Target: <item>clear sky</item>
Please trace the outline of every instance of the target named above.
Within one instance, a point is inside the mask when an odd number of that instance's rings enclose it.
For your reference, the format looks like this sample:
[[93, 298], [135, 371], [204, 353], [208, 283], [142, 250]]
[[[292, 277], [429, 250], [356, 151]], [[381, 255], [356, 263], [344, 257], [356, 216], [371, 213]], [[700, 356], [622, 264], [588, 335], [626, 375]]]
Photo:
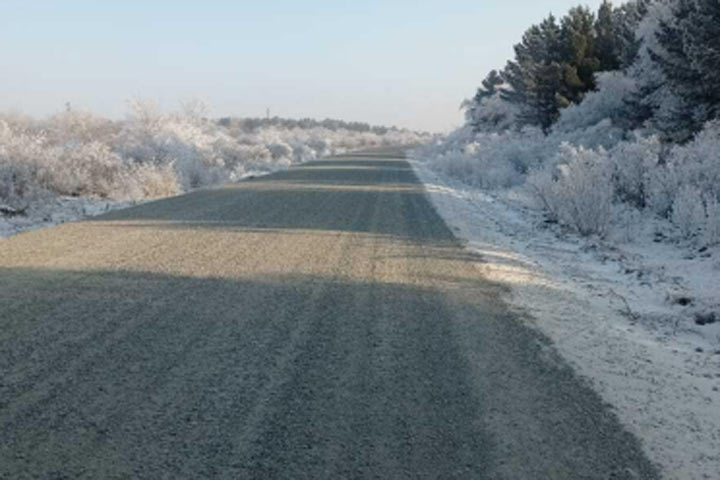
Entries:
[[207, 102], [213, 115], [264, 116], [267, 107], [273, 116], [337, 118], [436, 131], [447, 130], [461, 123], [460, 102], [471, 95], [489, 69], [503, 67], [524, 30], [551, 12], [559, 15], [580, 2], [596, 8], [602, 0], [365, 0], [346, 2], [339, 0], [274, 1], [172, 0], [0, 0], [0, 107], [40, 116], [61, 110], [66, 103], [113, 117], [123, 116], [129, 97], [153, 98], [171, 109], [181, 100], [196, 98]]

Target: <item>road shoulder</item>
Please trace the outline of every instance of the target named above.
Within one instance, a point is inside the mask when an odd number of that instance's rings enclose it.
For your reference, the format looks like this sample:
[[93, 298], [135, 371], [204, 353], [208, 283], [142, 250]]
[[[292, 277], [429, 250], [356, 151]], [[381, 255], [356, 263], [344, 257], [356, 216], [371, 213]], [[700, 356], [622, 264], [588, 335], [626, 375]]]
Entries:
[[[508, 303], [551, 340], [559, 353], [581, 375], [589, 379], [602, 398], [613, 406], [620, 420], [641, 440], [647, 455], [662, 467], [667, 478], [715, 478], [720, 467], [720, 376], [718, 372], [719, 356], [709, 352], [696, 352], [689, 344], [659, 336], [628, 316], [621, 296], [613, 293], [613, 283], [596, 270], [570, 273], [556, 262], [558, 257], [572, 252], [547, 252], [552, 240], [544, 242], [541, 233], [534, 231], [522, 214], [476, 190], [468, 189], [430, 170], [421, 162], [411, 161], [434, 206], [457, 236], [465, 242], [468, 249], [481, 255], [486, 262], [479, 273], [491, 280], [509, 287]], [[582, 256], [575, 255], [572, 261], [583, 262]]]

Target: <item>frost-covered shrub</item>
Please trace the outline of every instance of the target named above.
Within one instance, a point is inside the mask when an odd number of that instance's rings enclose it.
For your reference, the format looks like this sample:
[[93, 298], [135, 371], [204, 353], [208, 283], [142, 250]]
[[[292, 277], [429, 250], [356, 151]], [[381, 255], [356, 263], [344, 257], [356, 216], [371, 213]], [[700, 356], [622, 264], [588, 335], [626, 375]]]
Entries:
[[509, 162], [501, 161], [488, 161], [487, 157], [480, 155], [476, 155], [472, 148], [465, 151], [452, 151], [438, 156], [434, 161], [434, 168], [442, 171], [446, 174], [467, 184], [487, 188], [498, 188], [507, 187], [518, 184], [522, 181], [522, 176]]
[[95, 115], [90, 112], [79, 110], [73, 110], [57, 114], [44, 121], [40, 122], [39, 127], [43, 132], [50, 144], [55, 145], [74, 145], [93, 142], [109, 143], [120, 127], [118, 123]]
[[[27, 203], [37, 199], [42, 192], [73, 196], [88, 195], [120, 199], [143, 198], [142, 189], [135, 186], [143, 181], [137, 177], [147, 170], [136, 169], [133, 164], [111, 150], [110, 146], [99, 141], [82, 141], [83, 136], [88, 134], [92, 129], [79, 130], [67, 128], [68, 116], [58, 116], [46, 122], [52, 132], [46, 129], [21, 128], [0, 124], [0, 162], [3, 166], [0, 194], [6, 201]], [[61, 131], [66, 131], [67, 137], [59, 136]], [[60, 127], [55, 124], [56, 120], [60, 122]]]
[[28, 195], [32, 187], [32, 183], [30, 177], [27, 167], [22, 165], [14, 165], [0, 162], [0, 204], [5, 204], [16, 208]]
[[715, 242], [717, 237], [718, 213], [717, 204], [720, 199], [720, 124], [711, 121], [689, 144], [674, 147], [667, 156], [665, 163], [648, 170], [646, 188], [649, 207], [655, 212], [663, 216], [669, 217], [686, 237], [696, 236], [709, 243]]
[[614, 124], [610, 119], [606, 119], [586, 128], [573, 130], [566, 132], [555, 132], [550, 137], [558, 143], [568, 143], [590, 149], [598, 149], [596, 148], [610, 149], [617, 145], [623, 138], [625, 134], [623, 129]]
[[623, 243], [627, 243], [635, 241], [643, 235], [643, 220], [647, 217], [647, 213], [631, 205], [624, 203], [614, 203], [612, 211], [612, 219], [608, 234], [612, 234], [612, 240]]
[[659, 216], [667, 218], [671, 213], [674, 200], [682, 184], [680, 177], [673, 165], [659, 165], [647, 172], [647, 180], [645, 186], [647, 208]]
[[[617, 144], [609, 153], [613, 168], [613, 182], [617, 198], [621, 201], [626, 202], [638, 208], [645, 208], [648, 202], [647, 184], [649, 177], [649, 172], [656, 168], [661, 148], [661, 144], [656, 137], [645, 138], [638, 136], [632, 141], [627, 141]], [[667, 209], [670, 205], [660, 205], [661, 209]]]
[[123, 171], [128, 168], [123, 159], [111, 151], [107, 145], [92, 141], [88, 143], [62, 147], [58, 146], [52, 148], [47, 161], [38, 166], [38, 180], [45, 187], [59, 194], [75, 196], [88, 195], [97, 195], [103, 197], [120, 196], [123, 189]]
[[677, 147], [673, 150], [669, 161], [676, 169], [682, 184], [691, 184], [697, 186], [703, 193], [720, 198], [720, 122], [710, 122], [705, 127], [691, 142], [683, 146]]
[[524, 175], [532, 169], [543, 163], [553, 154], [557, 147], [555, 139], [545, 137], [540, 129], [527, 127], [519, 132], [512, 132], [502, 136], [498, 135], [494, 136], [494, 143], [488, 147], [485, 154], [489, 162], [494, 158], [510, 163], [514, 170]]
[[175, 170], [183, 190], [187, 190], [221, 182], [230, 178], [222, 154], [228, 154], [228, 146], [232, 141], [216, 124], [203, 118], [197, 106], [186, 107], [184, 111], [166, 114], [153, 102], [135, 102], [131, 104], [132, 110], [115, 141], [115, 148], [122, 156], [136, 163], [163, 166], [171, 165]]
[[[542, 204], [557, 220], [574, 228], [584, 234], [607, 234], [613, 215], [613, 202], [647, 213], [653, 213], [668, 219], [677, 226], [683, 236], [695, 238], [705, 243], [717, 243], [720, 238], [720, 217], [720, 122], [710, 122], [690, 143], [670, 148], [656, 136], [645, 136], [638, 132], [628, 139], [609, 142], [612, 148], [605, 150], [597, 138], [608, 138], [606, 132], [595, 139], [595, 134], [603, 128], [613, 129], [611, 122], [606, 118], [587, 128], [564, 132], [557, 129], [547, 136], [531, 130], [496, 133], [479, 133], [466, 126], [451, 134], [445, 139], [417, 149], [415, 154], [428, 160], [431, 167], [470, 185], [491, 189], [512, 187], [526, 183], [536, 193]], [[569, 108], [570, 113], [563, 117], [568, 124], [582, 110]], [[624, 211], [625, 218], [629, 216], [625, 207], [617, 207], [614, 212]]]
[[4, 120], [0, 120], [0, 202], [16, 205], [24, 204], [31, 200], [41, 192], [42, 188], [38, 181], [39, 166], [52, 158], [45, 146], [46, 139], [43, 135], [35, 132], [30, 124], [23, 124], [16, 119], [12, 124]]
[[277, 160], [283, 158], [287, 158], [291, 157], [293, 150], [290, 146], [284, 143], [279, 142], [268, 145], [268, 149], [270, 153], [273, 160]]
[[457, 179], [467, 184], [491, 189], [511, 187], [522, 184], [528, 171], [543, 163], [554, 152], [553, 140], [545, 137], [540, 130], [528, 128], [520, 132], [508, 131], [501, 133], [474, 133], [471, 128], [467, 127], [452, 134], [447, 141], [422, 147], [412, 152], [418, 157], [431, 159], [431, 167]]
[[469, 101], [465, 103], [467, 120], [476, 132], [496, 133], [503, 132], [514, 128], [517, 123], [517, 119], [520, 112], [519, 106], [504, 99], [501, 94], [502, 87], [495, 94], [484, 97], [478, 101]]
[[705, 228], [703, 234], [703, 240], [708, 245], [714, 245], [720, 243], [720, 201], [716, 197], [706, 196], [705, 199], [705, 213], [706, 211]]
[[629, 114], [628, 100], [636, 90], [635, 82], [632, 78], [621, 72], [604, 72], [596, 75], [597, 90], [588, 93], [580, 104], [573, 104], [561, 111], [559, 119], [553, 127], [552, 133], [564, 141], [589, 148], [602, 147], [606, 149], [614, 147], [625, 135], [624, 125]]
[[607, 152], [590, 150], [565, 144], [561, 148], [554, 160], [554, 166], [547, 166], [531, 174], [529, 184], [545, 207], [556, 220], [576, 230], [583, 235], [606, 234], [611, 220], [613, 194], [613, 187], [611, 182], [612, 170]]
[[155, 165], [135, 165], [128, 174], [127, 181], [129, 188], [130, 198], [157, 198], [175, 195], [181, 192], [181, 186], [178, 181], [178, 178], [172, 166], [168, 165], [159, 166]]
[[207, 110], [201, 102], [186, 102], [178, 112], [165, 112], [154, 102], [132, 101], [129, 115], [123, 121], [111, 121], [83, 111], [67, 111], [39, 121], [17, 114], [0, 114], [0, 204], [25, 205], [50, 195], [90, 195], [123, 200], [168, 196], [191, 189], [238, 179], [250, 174], [264, 173], [329, 154], [368, 147], [387, 145], [416, 144], [429, 139], [428, 135], [402, 130], [335, 121], [239, 120], [225, 119], [219, 123], [208, 119]]
[[704, 194], [696, 187], [689, 185], [683, 185], [679, 190], [673, 201], [672, 207], [671, 220], [685, 238], [696, 238], [701, 242], [708, 245], [717, 244], [720, 240], [720, 203], [714, 195]]
[[693, 237], [700, 232], [701, 228], [705, 223], [706, 218], [702, 192], [696, 187], [689, 185], [683, 185], [679, 190], [673, 201], [671, 219], [674, 224], [679, 228], [683, 235], [687, 238]]

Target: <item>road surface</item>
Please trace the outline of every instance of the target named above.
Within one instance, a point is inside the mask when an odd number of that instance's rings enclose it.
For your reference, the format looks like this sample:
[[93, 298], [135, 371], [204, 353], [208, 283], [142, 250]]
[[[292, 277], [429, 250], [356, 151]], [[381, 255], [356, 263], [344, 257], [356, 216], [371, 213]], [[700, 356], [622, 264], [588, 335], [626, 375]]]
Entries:
[[397, 155], [376, 153], [330, 158], [245, 182], [150, 203], [82, 222], [21, 234], [0, 243], [0, 478], [145, 478], [340, 479], [349, 478], [426, 479], [656, 479], [655, 470], [606, 404], [556, 356], [548, 341], [507, 308], [502, 299], [506, 288], [481, 277], [482, 258], [464, 251], [429, 202], [409, 164]]

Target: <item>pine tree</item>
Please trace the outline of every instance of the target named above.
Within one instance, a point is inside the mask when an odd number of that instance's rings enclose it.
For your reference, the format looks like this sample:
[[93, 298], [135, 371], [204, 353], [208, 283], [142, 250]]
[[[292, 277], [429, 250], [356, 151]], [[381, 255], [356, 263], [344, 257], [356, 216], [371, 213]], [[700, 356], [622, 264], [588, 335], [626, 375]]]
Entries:
[[587, 7], [575, 7], [563, 18], [561, 30], [561, 41], [563, 45], [563, 60], [562, 58], [563, 83], [560, 94], [562, 98], [562, 108], [573, 103], [579, 103], [587, 92], [594, 89], [595, 85], [594, 75], [600, 69], [601, 63], [596, 54], [595, 16]]
[[622, 44], [622, 39], [620, 36], [620, 25], [617, 24], [618, 19], [610, 1], [604, 0], [599, 8], [594, 28], [595, 32], [595, 50], [599, 65], [598, 69], [602, 71], [620, 70], [622, 62], [621, 58]]
[[[635, 38], [635, 32], [641, 19], [647, 12], [647, 6], [654, 0], [634, 0], [616, 9], [609, 0], [604, 0], [596, 16], [588, 7], [574, 7], [558, 22], [552, 14], [540, 23], [529, 28], [524, 34], [521, 42], [515, 45], [515, 55], [502, 72], [492, 72], [469, 104], [471, 109], [481, 109], [484, 100], [497, 94], [499, 85], [503, 83], [510, 87], [499, 89], [499, 96], [520, 108], [521, 112], [513, 117], [522, 125], [538, 126], [547, 133], [558, 118], [562, 109], [581, 102], [587, 93], [596, 88], [595, 75], [601, 71], [610, 71], [628, 67], [638, 55], [639, 42]], [[482, 113], [476, 115], [474, 110], [469, 110], [468, 121], [483, 117]]]
[[632, 65], [636, 60], [641, 46], [641, 40], [637, 38], [636, 32], [641, 21], [647, 15], [649, 6], [653, 0], [634, 0], [623, 4], [613, 10], [612, 19], [614, 28], [614, 32], [617, 42], [617, 53], [619, 60], [619, 68], [626, 69]]
[[[664, 73], [658, 63], [654, 49], [657, 43], [656, 36], [663, 19], [669, 16], [669, 7], [667, 2], [654, 2], [650, 0], [638, 0], [623, 5], [616, 11], [617, 23], [620, 27], [620, 37], [623, 43], [623, 62], [627, 64], [625, 68], [626, 74], [635, 84], [635, 91], [625, 99], [626, 109], [623, 126], [628, 131], [646, 127], [651, 127], [659, 131], [664, 118], [673, 117], [668, 106], [677, 103], [673, 94], [669, 91]], [[639, 34], [641, 22], [643, 33]]]
[[479, 123], [482, 118], [482, 112], [478, 111], [482, 108], [483, 101], [492, 97], [500, 94], [498, 88], [505, 83], [501, 72], [493, 69], [482, 82], [481, 86], [477, 91], [474, 97], [470, 100], [463, 103], [462, 107], [466, 109], [466, 116], [468, 124], [472, 126], [474, 131], [478, 131], [482, 128]]
[[675, 0], [672, 21], [662, 22], [656, 36], [662, 51], [651, 51], [651, 58], [660, 65], [672, 91], [676, 94], [679, 100], [671, 118], [665, 120], [659, 127], [674, 141], [686, 141], [708, 121], [717, 118], [720, 114], [720, 38], [720, 2], [716, 0]]
[[485, 98], [493, 96], [497, 93], [497, 88], [504, 83], [504, 80], [501, 73], [496, 70], [492, 70], [482, 82], [481, 87], [477, 91], [473, 99], [474, 104], [478, 104]]
[[539, 126], [545, 131], [549, 129], [559, 115], [558, 98], [563, 74], [561, 65], [562, 55], [561, 30], [554, 16], [550, 15], [541, 24], [533, 26], [526, 31], [521, 42], [515, 46], [515, 59], [509, 62], [503, 74], [511, 89], [502, 93], [505, 99], [520, 106], [522, 110], [519, 118], [522, 123]]

